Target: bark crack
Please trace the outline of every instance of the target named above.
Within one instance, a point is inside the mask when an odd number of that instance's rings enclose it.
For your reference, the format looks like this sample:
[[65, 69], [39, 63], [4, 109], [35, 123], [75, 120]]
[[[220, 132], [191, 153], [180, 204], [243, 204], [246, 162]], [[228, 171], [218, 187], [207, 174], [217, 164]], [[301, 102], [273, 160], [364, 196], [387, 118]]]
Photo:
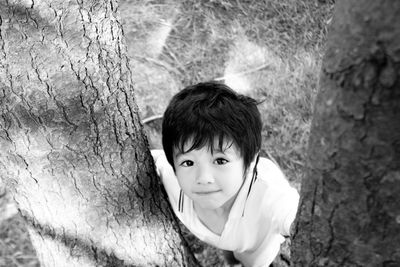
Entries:
[[310, 231], [308, 232], [309, 238], [309, 242], [311, 243], [310, 250], [313, 256], [312, 262], [313, 261], [319, 256], [320, 252], [318, 254], [315, 250], [313, 245], [312, 244], [314, 241], [312, 235], [312, 234], [314, 227], [314, 220], [315, 210], [317, 199], [316, 201], [317, 196], [317, 192], [319, 184], [318, 181], [315, 185], [315, 187], [313, 193], [311, 209], [310, 222]]
[[95, 113], [92, 106], [89, 107], [90, 113], [90, 119], [92, 122], [94, 126], [93, 131], [94, 129], [95, 137], [95, 141], [93, 145], [93, 151], [97, 156], [101, 157], [101, 152], [102, 142], [101, 142], [99, 126], [97, 121], [95, 118]]
[[17, 153], [15, 154], [22, 160], [25, 165], [25, 170], [29, 173], [30, 177], [34, 180], [37, 185], [38, 183], [38, 179], [34, 177], [32, 173], [29, 168], [29, 164], [28, 163], [23, 156]]
[[29, 50], [30, 59], [31, 59], [30, 61], [32, 69], [33, 69], [36, 74], [37, 78], [38, 78], [39, 82], [43, 84], [44, 83], [41, 77], [39, 72], [39, 68], [37, 66], [36, 61], [35, 63], [36, 56], [34, 56], [32, 51], [34, 50], [34, 45], [32, 45], [32, 46]]
[[7, 57], [5, 49], [5, 39], [3, 37], [3, 33], [2, 29], [3, 23], [3, 19], [1, 15], [1, 12], [0, 15], [0, 48], [3, 55], [4, 61], [2, 60], [1, 59], [0, 64], [3, 65], [3, 61], [6, 66], [6, 59]]
[[333, 207], [333, 208], [328, 218], [328, 222], [330, 233], [330, 238], [328, 241], [327, 249], [326, 250], [325, 255], [328, 255], [332, 248], [335, 240], [335, 235], [334, 230], [335, 228], [333, 224], [334, 217], [337, 210], [342, 204], [342, 202], [338, 203]]
[[[31, 15], [30, 11], [27, 8], [25, 9], [26, 13], [26, 17], [30, 19], [35, 25], [36, 29], [40, 28], [39, 27], [39, 24], [38, 23]], [[30, 7], [28, 7], [32, 10], [33, 10], [34, 4], [33, 0], [32, 1], [32, 3]]]
[[89, 199], [85, 197], [79, 188], [77, 184], [77, 179], [74, 175], [72, 171], [70, 171], [70, 177], [72, 177], [74, 185], [74, 186], [77, 191], [82, 197], [82, 198], [86, 200], [86, 202], [89, 202]]

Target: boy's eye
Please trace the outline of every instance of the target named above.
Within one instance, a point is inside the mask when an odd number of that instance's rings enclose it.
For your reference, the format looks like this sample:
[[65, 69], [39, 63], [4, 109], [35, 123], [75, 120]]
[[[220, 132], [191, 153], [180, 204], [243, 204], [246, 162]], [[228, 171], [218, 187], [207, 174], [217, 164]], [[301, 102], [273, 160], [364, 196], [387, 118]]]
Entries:
[[194, 162], [190, 160], [187, 160], [183, 161], [180, 165], [184, 167], [189, 167], [194, 165]]
[[219, 158], [214, 161], [219, 165], [223, 165], [227, 163], [229, 161], [223, 158]]

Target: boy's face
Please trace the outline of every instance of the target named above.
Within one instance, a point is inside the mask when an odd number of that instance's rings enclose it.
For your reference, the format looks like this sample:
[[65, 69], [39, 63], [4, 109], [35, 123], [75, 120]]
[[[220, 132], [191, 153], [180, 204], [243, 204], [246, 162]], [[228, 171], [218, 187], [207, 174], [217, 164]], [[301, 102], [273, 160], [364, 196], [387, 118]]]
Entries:
[[[222, 147], [223, 151], [218, 150], [218, 142], [214, 142], [213, 154], [208, 146], [193, 150], [186, 153], [181, 153], [176, 148], [174, 151], [174, 163], [175, 171], [178, 181], [183, 192], [202, 208], [207, 209], [227, 208], [229, 209], [241, 187], [243, 182], [245, 172], [243, 159], [236, 145], [231, 142], [224, 142]], [[184, 151], [188, 151], [192, 144], [189, 140], [184, 147]]]

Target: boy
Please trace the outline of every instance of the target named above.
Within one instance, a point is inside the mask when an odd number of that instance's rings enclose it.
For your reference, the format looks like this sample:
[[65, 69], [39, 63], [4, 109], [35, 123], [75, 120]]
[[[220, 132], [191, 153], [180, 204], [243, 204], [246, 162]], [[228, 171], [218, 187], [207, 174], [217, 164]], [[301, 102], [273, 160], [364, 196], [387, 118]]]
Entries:
[[162, 141], [164, 150], [153, 150], [152, 154], [156, 165], [158, 174], [161, 178], [175, 214], [190, 231], [203, 241], [226, 251], [232, 251], [235, 258], [245, 266], [268, 267], [278, 253], [285, 236], [290, 235], [290, 226], [295, 217], [299, 198], [297, 191], [289, 185], [282, 172], [272, 161], [258, 156], [261, 146], [261, 134], [262, 126], [261, 117], [254, 99], [236, 93], [227, 86], [219, 83], [207, 82], [185, 88], [173, 97], [164, 114], [162, 129]]

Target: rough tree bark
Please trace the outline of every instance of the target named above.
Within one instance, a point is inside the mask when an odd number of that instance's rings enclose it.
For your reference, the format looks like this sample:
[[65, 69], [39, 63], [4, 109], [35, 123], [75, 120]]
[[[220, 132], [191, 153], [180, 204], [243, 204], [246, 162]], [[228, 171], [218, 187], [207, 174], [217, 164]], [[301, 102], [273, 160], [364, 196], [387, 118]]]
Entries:
[[309, 146], [309, 167], [303, 181], [301, 193], [302, 197], [292, 248], [292, 260], [295, 266], [400, 266], [400, 91], [400, 2], [381, 0], [337, 0], [332, 26], [328, 38], [328, 49], [324, 59], [320, 82], [320, 91], [316, 100]]
[[153, 166], [146, 139], [143, 135], [134, 98], [131, 77], [121, 27], [117, 13], [117, 1], [69, 1], [59, 0], [27, 1], [7, 0], [0, 3], [0, 176], [13, 193], [22, 215], [28, 223], [28, 229], [42, 266], [196, 266], [194, 260], [181, 239], [177, 225], [164, 197]]

